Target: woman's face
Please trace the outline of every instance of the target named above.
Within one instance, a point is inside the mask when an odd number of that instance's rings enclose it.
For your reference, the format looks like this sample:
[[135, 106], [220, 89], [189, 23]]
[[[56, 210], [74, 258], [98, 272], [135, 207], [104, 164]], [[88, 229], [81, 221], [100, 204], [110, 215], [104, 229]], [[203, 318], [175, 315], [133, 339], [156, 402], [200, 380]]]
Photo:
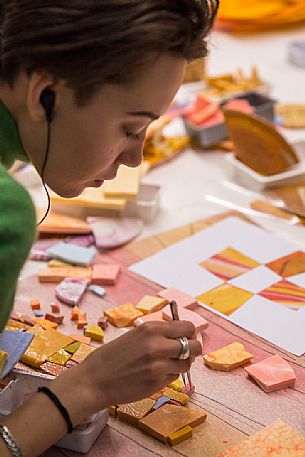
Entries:
[[100, 187], [104, 180], [110, 180], [114, 178], [121, 163], [131, 167], [137, 167], [142, 161], [142, 153], [146, 130], [150, 123], [164, 113], [175, 95], [181, 83], [185, 67], [185, 61], [167, 55], [161, 57], [142, 72], [133, 84], [104, 86], [86, 106], [80, 107], [75, 105], [72, 91], [64, 86], [56, 90], [56, 103], [55, 118], [51, 125], [51, 141], [49, 154], [44, 176], [47, 184], [58, 194], [64, 197], [73, 197], [78, 195], [87, 187]]

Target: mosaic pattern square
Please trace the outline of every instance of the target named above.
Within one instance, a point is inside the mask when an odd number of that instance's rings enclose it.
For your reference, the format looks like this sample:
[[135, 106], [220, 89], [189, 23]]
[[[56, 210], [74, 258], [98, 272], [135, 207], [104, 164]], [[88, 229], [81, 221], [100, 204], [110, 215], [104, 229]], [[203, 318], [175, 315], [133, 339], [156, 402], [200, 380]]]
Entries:
[[230, 315], [239, 308], [251, 298], [253, 294], [249, 292], [234, 286], [228, 284], [224, 284], [196, 297], [198, 301], [199, 301], [211, 308], [221, 313], [229, 316]]
[[258, 294], [267, 299], [283, 305], [291, 309], [296, 311], [305, 307], [305, 289], [298, 286], [286, 280], [282, 280], [261, 292]]
[[198, 264], [220, 278], [226, 281], [234, 278], [260, 265], [259, 263], [250, 258], [246, 256], [240, 252], [230, 247], [229, 247], [214, 255], [208, 259]]
[[297, 251], [293, 253], [271, 262], [266, 265], [276, 273], [280, 275], [281, 277], [285, 278], [305, 272], [305, 252], [301, 251]]

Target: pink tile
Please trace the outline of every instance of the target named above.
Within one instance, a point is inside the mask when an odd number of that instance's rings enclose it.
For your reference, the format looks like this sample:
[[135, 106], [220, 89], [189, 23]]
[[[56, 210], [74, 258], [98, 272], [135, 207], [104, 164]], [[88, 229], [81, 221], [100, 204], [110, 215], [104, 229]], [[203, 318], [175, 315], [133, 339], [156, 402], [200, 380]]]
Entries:
[[178, 305], [185, 308], [192, 309], [193, 306], [197, 305], [197, 300], [192, 297], [188, 295], [183, 292], [173, 288], [169, 288], [167, 289], [161, 290], [158, 294], [159, 297], [163, 297], [169, 301], [173, 301], [172, 300], [176, 301]]
[[[181, 307], [179, 307], [179, 316], [180, 320], [183, 320], [192, 322], [195, 326], [196, 330], [196, 334], [201, 333], [206, 330], [209, 324], [208, 323], [202, 316], [188, 309]], [[165, 320], [172, 320], [172, 315], [171, 310], [169, 305], [162, 310], [163, 318]]]
[[120, 270], [120, 266], [112, 264], [113, 265], [105, 264], [98, 264], [93, 266], [92, 275], [92, 284], [105, 285], [115, 285]]
[[160, 311], [149, 314], [145, 315], [144, 315], [136, 319], [133, 323], [133, 325], [137, 327], [143, 324], [143, 323], [155, 321], [164, 321], [162, 316], [162, 312]]

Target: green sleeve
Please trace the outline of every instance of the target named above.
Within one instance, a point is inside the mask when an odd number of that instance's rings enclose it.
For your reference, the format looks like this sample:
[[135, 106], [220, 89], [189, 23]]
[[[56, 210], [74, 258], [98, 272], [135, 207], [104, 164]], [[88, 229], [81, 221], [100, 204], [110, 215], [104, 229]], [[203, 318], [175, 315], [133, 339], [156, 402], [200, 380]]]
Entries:
[[9, 317], [14, 301], [17, 280], [20, 272], [26, 260], [35, 237], [36, 227], [36, 219], [34, 205], [27, 191], [9, 175], [5, 169], [0, 164], [0, 332], [2, 331]]

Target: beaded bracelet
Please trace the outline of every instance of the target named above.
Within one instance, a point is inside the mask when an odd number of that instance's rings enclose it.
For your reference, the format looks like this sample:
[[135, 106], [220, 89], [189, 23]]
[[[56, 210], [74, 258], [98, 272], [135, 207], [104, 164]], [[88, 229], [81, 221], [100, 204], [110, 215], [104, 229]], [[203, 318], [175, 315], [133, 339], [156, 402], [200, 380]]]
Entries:
[[0, 435], [4, 442], [7, 448], [13, 457], [23, 457], [23, 455], [21, 450], [16, 440], [12, 434], [9, 430], [7, 426], [3, 425], [0, 425]]
[[70, 435], [73, 431], [73, 426], [69, 414], [67, 410], [57, 397], [48, 387], [44, 386], [38, 388], [38, 392], [41, 392], [48, 396], [48, 397], [55, 405], [58, 409], [62, 416], [66, 422], [67, 426], [67, 430]]

